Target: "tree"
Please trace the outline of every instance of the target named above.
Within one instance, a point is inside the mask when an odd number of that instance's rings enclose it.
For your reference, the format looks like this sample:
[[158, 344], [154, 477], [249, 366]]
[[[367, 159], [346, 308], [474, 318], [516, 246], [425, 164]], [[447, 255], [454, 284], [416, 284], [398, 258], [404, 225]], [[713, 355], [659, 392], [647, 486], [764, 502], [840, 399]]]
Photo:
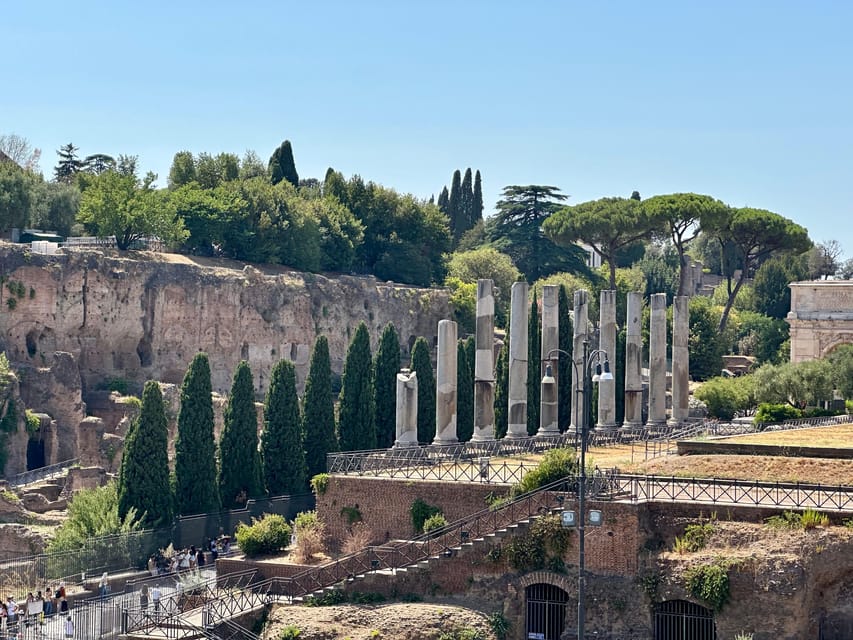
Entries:
[[285, 140], [273, 153], [269, 161], [268, 170], [272, 184], [277, 184], [283, 180], [285, 180], [295, 187], [299, 186], [299, 177], [295, 165], [291, 144], [289, 140]]
[[482, 184], [480, 171], [477, 170], [474, 177], [473, 198], [471, 213], [471, 218], [469, 222], [469, 229], [474, 227], [478, 223], [483, 221], [483, 213], [484, 207], [483, 203]]
[[158, 382], [148, 380], [144, 387], [140, 412], [127, 433], [119, 476], [118, 499], [118, 518], [123, 521], [135, 510], [146, 527], [156, 527], [169, 525], [173, 517], [173, 498], [170, 485], [167, 446], [168, 435], [167, 422], [162, 394]]
[[[75, 221], [79, 209], [80, 199], [80, 192], [77, 186], [36, 180], [34, 186], [30, 224], [38, 228], [52, 230], [62, 236], [71, 235], [71, 229]], [[0, 192], [4, 191], [0, 187]]]
[[138, 160], [138, 156], [134, 155], [119, 154], [118, 158], [116, 171], [121, 175], [126, 176], [137, 176]]
[[843, 250], [840, 243], [837, 240], [833, 239], [828, 241], [818, 243], [811, 248], [808, 253], [808, 275], [810, 279], [827, 279], [831, 276], [835, 275], [840, 269], [840, 260], [843, 254]]
[[459, 238], [473, 225], [473, 179], [471, 169], [467, 168], [463, 177], [460, 189], [460, 203], [457, 228], [454, 231], [454, 241], [458, 242]]
[[69, 184], [73, 182], [78, 172], [82, 170], [84, 162], [80, 160], [77, 154], [79, 149], [70, 143], [61, 147], [57, 152], [59, 159], [57, 165], [54, 170], [55, 181]]
[[342, 451], [351, 451], [376, 449], [376, 440], [372, 361], [369, 336], [366, 324], [362, 321], [358, 326], [348, 348], [342, 376], [342, 385], [339, 398], [339, 442]]
[[527, 386], [527, 429], [528, 435], [534, 435], [538, 432], [540, 417], [541, 351], [541, 338], [539, 318], [539, 308], [536, 290], [534, 289], [528, 320], [528, 363]]
[[106, 154], [93, 154], [83, 158], [81, 170], [94, 175], [99, 175], [110, 170], [115, 170], [116, 166], [116, 162], [114, 158]]
[[452, 239], [454, 243], [458, 242], [459, 237], [461, 237], [463, 224], [461, 211], [462, 204], [461, 173], [458, 169], [454, 171], [452, 178], [450, 192], [445, 213], [448, 217]]
[[654, 196], [643, 201], [641, 206], [651, 226], [659, 230], [661, 235], [670, 239], [677, 252], [679, 260], [679, 283], [676, 295], [689, 295], [688, 287], [689, 259], [687, 255], [687, 249], [690, 242], [695, 239], [701, 230], [710, 226], [717, 226], [728, 214], [728, 207], [723, 203], [708, 196], [691, 193], [677, 193], [674, 194]]
[[429, 346], [425, 338], [418, 336], [413, 346], [411, 356], [411, 370], [417, 374], [418, 390], [417, 431], [418, 442], [428, 444], [432, 442], [435, 436], [436, 386]]
[[239, 173], [239, 180], [245, 180], [258, 177], [269, 179], [268, 168], [258, 155], [254, 150], [247, 150], [244, 155], [240, 164]]
[[833, 373], [834, 386], [845, 400], [849, 400], [853, 399], [853, 344], [845, 344], [836, 348], [828, 357]]
[[[468, 442], [473, 435], [474, 425], [474, 410], [473, 399], [474, 391], [473, 368], [468, 356], [466, 345], [467, 340], [459, 340], [457, 346], [457, 436], [460, 442]], [[472, 345], [474, 340], [470, 338]]]
[[570, 246], [579, 241], [583, 241], [599, 254], [609, 267], [610, 289], [616, 290], [616, 269], [619, 250], [641, 239], [648, 237], [652, 231], [650, 220], [640, 205], [634, 199], [614, 198], [603, 198], [561, 209], [544, 222], [543, 227], [546, 236], [561, 246]]
[[335, 427], [335, 420], [333, 398], [331, 388], [331, 372], [328, 343], [326, 335], [321, 335], [316, 338], [312, 351], [303, 399], [303, 430], [305, 441], [305, 453], [307, 473], [309, 479], [315, 475], [326, 471], [326, 454], [339, 450]]
[[559, 247], [544, 235], [542, 228], [545, 221], [560, 208], [562, 202], [569, 198], [556, 187], [537, 185], [520, 186], [512, 185], [503, 188], [503, 198], [496, 204], [497, 214], [487, 222], [487, 236], [492, 245], [501, 252], [507, 254], [530, 282], [559, 271], [587, 273], [585, 252], [579, 247]]
[[234, 508], [245, 506], [247, 499], [263, 494], [260, 459], [258, 448], [258, 430], [257, 415], [254, 400], [254, 388], [252, 374], [247, 362], [243, 360], [238, 365], [234, 374], [229, 397], [224, 412], [224, 425], [220, 440], [220, 459], [218, 485], [223, 507]]
[[634, 265], [644, 274], [645, 284], [643, 292], [647, 301], [653, 293], [667, 293], [667, 303], [671, 304], [673, 297], [676, 295], [679, 283], [678, 256], [670, 244], [662, 246], [651, 244], [646, 247], [645, 256]]
[[448, 205], [449, 199], [449, 194], [448, 190], [446, 186], [444, 186], [437, 200], [437, 205], [441, 211], [443, 213], [447, 214]]
[[482, 247], [477, 249], [467, 251], [455, 252], [451, 255], [447, 265], [448, 278], [456, 277], [462, 282], [475, 284], [480, 279], [492, 279], [496, 289], [496, 319], [500, 327], [506, 324], [507, 310], [512, 284], [521, 278], [521, 273], [514, 265], [511, 258], [492, 247]]
[[197, 180], [197, 176], [195, 159], [191, 151], [179, 151], [174, 156], [168, 178], [168, 188], [174, 189]]
[[569, 294], [570, 290], [563, 284], [558, 290], [558, 346], [564, 353], [560, 354], [558, 366], [558, 427], [562, 429], [568, 426], [571, 414], [572, 398], [571, 388], [573, 341], [573, 322], [570, 313], [573, 309], [573, 298]]
[[772, 403], [776, 404], [787, 403], [794, 407], [802, 410], [810, 406], [817, 406], [822, 402], [832, 400], [834, 385], [834, 374], [831, 362], [827, 358], [796, 363], [787, 362], [779, 365], [766, 364], [758, 368], [754, 375], [756, 384], [755, 395], [757, 401], [761, 403]]
[[0, 136], [0, 160], [4, 155], [10, 160], [15, 163], [20, 167], [35, 174], [39, 174], [39, 163], [41, 152], [38, 148], [33, 148], [27, 139], [16, 134], [4, 134]]
[[307, 487], [303, 426], [300, 414], [299, 401], [296, 390], [296, 377], [294, 365], [286, 360], [280, 360], [272, 369], [264, 407], [264, 427], [261, 437], [261, 455], [264, 483], [268, 492], [272, 495], [289, 495], [303, 493]]
[[509, 374], [509, 339], [503, 343], [498, 356], [496, 364], [496, 374], [494, 404], [495, 426], [495, 438], [500, 439], [506, 436], [508, 430]]
[[30, 173], [22, 169], [15, 164], [6, 162], [0, 162], [0, 230], [5, 230], [13, 228], [22, 228], [28, 225], [31, 219], [33, 202], [33, 193], [36, 182], [35, 177]]
[[112, 171], [108, 171], [93, 178], [81, 198], [78, 220], [86, 225], [99, 237], [115, 236], [118, 249], [127, 250], [132, 244], [145, 237], [157, 237], [169, 244], [183, 241], [188, 235], [170, 202], [162, 193], [145, 184], [140, 184], [135, 177]]
[[696, 296], [689, 299], [689, 335], [688, 339], [689, 355], [689, 372], [692, 379], [700, 381], [719, 376], [723, 367], [722, 356], [725, 350], [721, 334], [717, 331], [717, 315], [710, 300], [703, 296]]
[[796, 263], [782, 257], [770, 257], [756, 271], [753, 282], [753, 287], [755, 310], [760, 313], [775, 319], [784, 319], [790, 310], [791, 300], [791, 291], [788, 285], [794, 281], [804, 279], [805, 275], [797, 267]]
[[376, 415], [376, 435], [378, 448], [389, 448], [394, 444], [396, 436], [396, 379], [400, 366], [400, 344], [396, 329], [390, 321], [385, 327], [381, 335], [374, 362], [374, 399]]
[[209, 360], [206, 353], [197, 353], [188, 367], [182, 383], [175, 450], [175, 503], [178, 514], [184, 515], [219, 511], [220, 503], [217, 481], [216, 456], [216, 444], [214, 434], [214, 415], [211, 395], [212, 390]]

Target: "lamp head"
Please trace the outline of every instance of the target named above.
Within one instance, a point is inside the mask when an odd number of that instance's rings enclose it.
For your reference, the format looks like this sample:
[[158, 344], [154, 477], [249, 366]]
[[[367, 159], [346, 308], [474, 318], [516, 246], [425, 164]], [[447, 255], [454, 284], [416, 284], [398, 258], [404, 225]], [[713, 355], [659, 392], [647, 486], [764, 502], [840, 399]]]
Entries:
[[[610, 370], [609, 360], [605, 360], [603, 364], [603, 372], [599, 374], [599, 380], [608, 381], [613, 380], [614, 378]], [[599, 364], [599, 369], [601, 366]]]

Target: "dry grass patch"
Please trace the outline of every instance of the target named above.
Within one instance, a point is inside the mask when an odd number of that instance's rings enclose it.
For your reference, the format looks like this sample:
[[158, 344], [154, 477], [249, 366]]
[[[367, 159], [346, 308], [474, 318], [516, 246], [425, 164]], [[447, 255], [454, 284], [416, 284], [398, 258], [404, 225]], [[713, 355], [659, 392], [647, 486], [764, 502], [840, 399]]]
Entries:
[[785, 446], [834, 447], [842, 448], [853, 447], [853, 425], [848, 424], [775, 432], [766, 432], [726, 438], [722, 441], [727, 443], [750, 444], [759, 444]]

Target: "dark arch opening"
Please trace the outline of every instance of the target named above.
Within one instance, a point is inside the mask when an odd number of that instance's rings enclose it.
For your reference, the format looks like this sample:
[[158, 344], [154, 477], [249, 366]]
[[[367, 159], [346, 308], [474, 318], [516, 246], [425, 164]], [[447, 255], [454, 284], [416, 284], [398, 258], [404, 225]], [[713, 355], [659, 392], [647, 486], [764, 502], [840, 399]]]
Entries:
[[537, 583], [529, 586], [525, 589], [526, 603], [526, 637], [542, 640], [559, 640], [564, 630], [566, 611], [569, 596], [567, 592], [555, 585], [544, 583]]
[[712, 610], [702, 606], [685, 600], [672, 600], [655, 604], [654, 620], [655, 630], [654, 640], [716, 640], [716, 632]]

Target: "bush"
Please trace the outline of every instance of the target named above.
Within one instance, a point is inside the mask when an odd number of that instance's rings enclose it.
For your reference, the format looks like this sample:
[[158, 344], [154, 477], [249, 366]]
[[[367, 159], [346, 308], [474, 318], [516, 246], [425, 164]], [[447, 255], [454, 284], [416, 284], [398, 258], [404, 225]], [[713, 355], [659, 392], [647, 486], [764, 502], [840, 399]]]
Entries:
[[419, 498], [412, 502], [410, 509], [410, 514], [415, 533], [424, 533], [424, 523], [431, 517], [441, 513], [441, 509], [437, 507], [433, 506]]
[[423, 532], [428, 533], [446, 526], [447, 522], [443, 514], [439, 512], [427, 518], [423, 525]]
[[715, 528], [711, 522], [702, 524], [691, 524], [686, 526], [684, 535], [675, 539], [674, 551], [682, 554], [688, 552], [696, 552], [704, 548]]
[[788, 404], [779, 404], [763, 403], [759, 405], [754, 418], [754, 423], [774, 423], [792, 419], [796, 419], [804, 417], [802, 411]]
[[264, 514], [261, 519], [253, 518], [251, 526], [241, 522], [236, 529], [235, 536], [241, 550], [248, 558], [264, 554], [270, 554], [278, 552], [289, 544], [292, 530], [282, 515], [272, 514]]
[[686, 571], [687, 587], [691, 595], [710, 604], [715, 611], [719, 611], [728, 600], [730, 593], [728, 570], [731, 563], [722, 559], [718, 559], [711, 563], [692, 567]]
[[502, 548], [510, 565], [518, 571], [532, 571], [548, 568], [559, 572], [563, 567], [562, 559], [568, 548], [572, 530], [564, 528], [558, 516], [546, 516], [536, 520], [526, 535], [514, 537]]
[[754, 407], [754, 379], [750, 374], [736, 378], [715, 377], [708, 380], [697, 389], [694, 395], [706, 405], [710, 416], [722, 420], [732, 420], [736, 414], [746, 412]]
[[370, 544], [373, 536], [372, 531], [365, 525], [359, 522], [354, 524], [346, 533], [342, 542], [341, 550], [343, 554], [347, 555], [359, 552]]
[[325, 551], [325, 525], [318, 517], [315, 510], [298, 513], [294, 520], [293, 526], [296, 536], [295, 560], [300, 563], [310, 563], [318, 555]]
[[550, 450], [545, 453], [541, 462], [536, 468], [525, 475], [523, 479], [512, 488], [511, 495], [516, 496], [524, 494], [554, 482], [568, 476], [573, 476], [578, 471], [578, 463], [575, 450], [568, 448]]
[[310, 482], [312, 489], [316, 496], [324, 495], [328, 487], [329, 479], [329, 473], [320, 473], [311, 478]]
[[765, 523], [772, 528], [809, 530], [821, 526], [829, 526], [829, 516], [812, 509], [806, 509], [803, 513], [799, 513], [792, 511], [786, 511], [779, 515], [772, 516], [765, 519]]
[[301, 630], [297, 627], [293, 625], [289, 625], [282, 629], [279, 636], [279, 640], [297, 640], [301, 634]]

